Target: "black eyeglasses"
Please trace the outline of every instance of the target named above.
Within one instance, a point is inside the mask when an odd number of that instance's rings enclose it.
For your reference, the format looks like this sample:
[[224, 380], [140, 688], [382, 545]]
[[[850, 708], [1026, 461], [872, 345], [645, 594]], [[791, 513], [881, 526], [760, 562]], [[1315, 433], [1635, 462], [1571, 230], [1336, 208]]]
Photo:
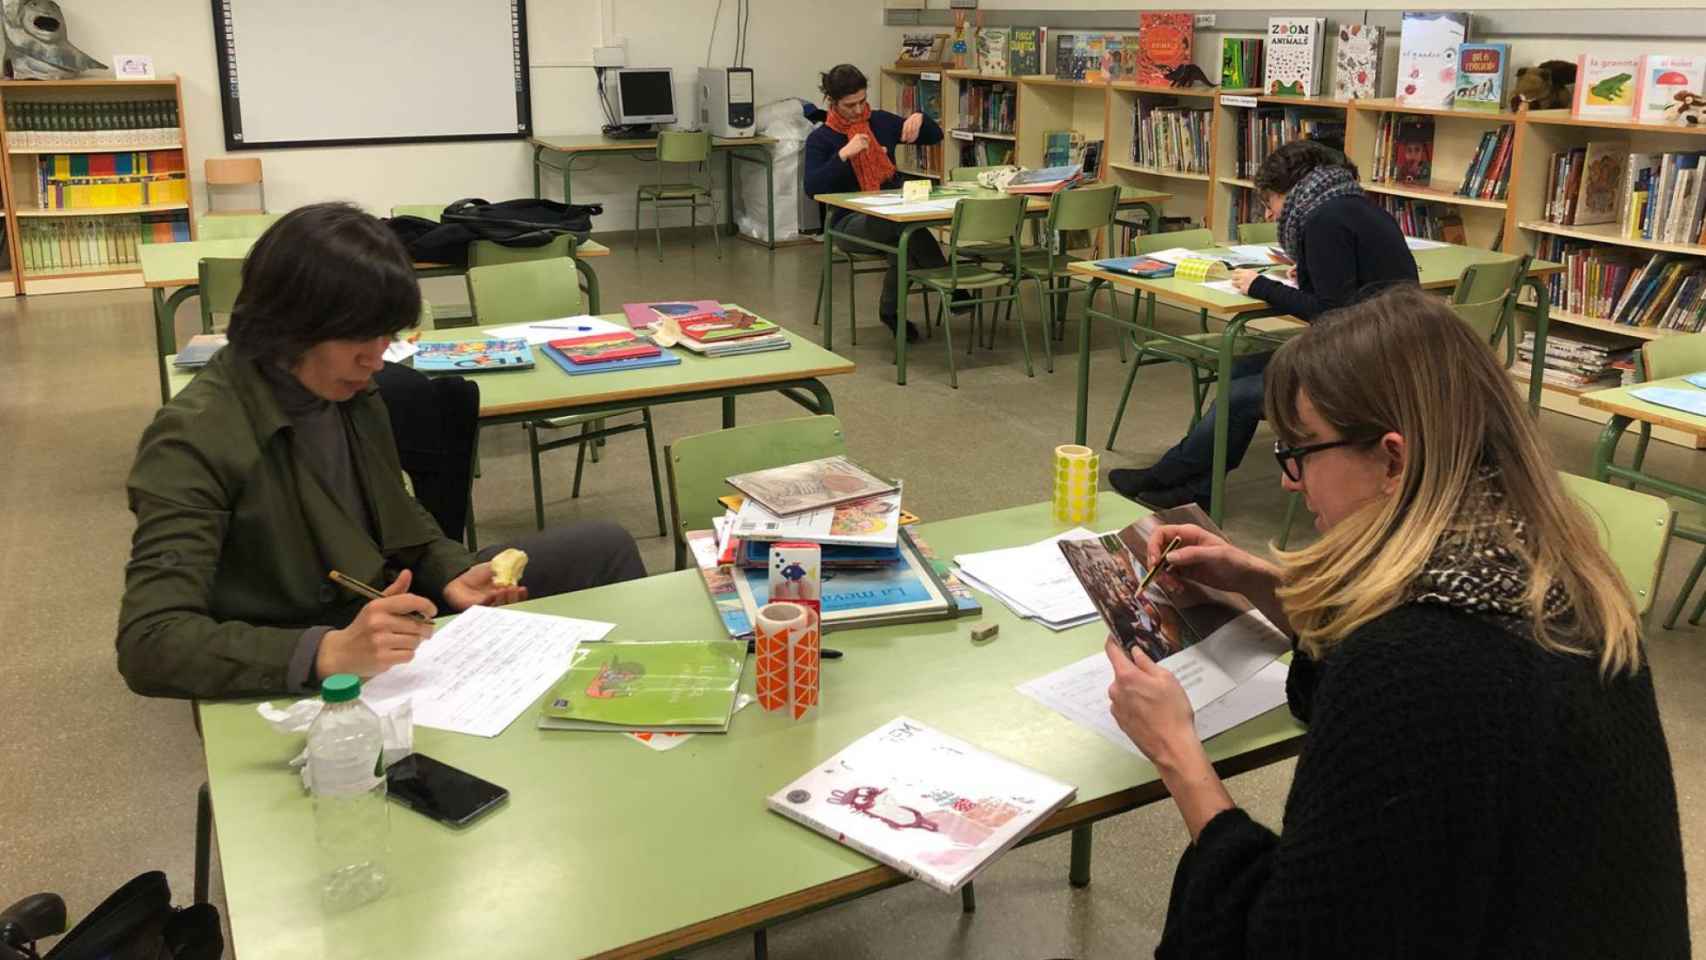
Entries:
[[1379, 437], [1346, 439], [1299, 446], [1286, 446], [1276, 439], [1274, 445], [1274, 455], [1286, 477], [1294, 482], [1302, 481], [1303, 465], [1303, 458], [1310, 454], [1334, 448], [1355, 445], [1366, 445], [1377, 441]]

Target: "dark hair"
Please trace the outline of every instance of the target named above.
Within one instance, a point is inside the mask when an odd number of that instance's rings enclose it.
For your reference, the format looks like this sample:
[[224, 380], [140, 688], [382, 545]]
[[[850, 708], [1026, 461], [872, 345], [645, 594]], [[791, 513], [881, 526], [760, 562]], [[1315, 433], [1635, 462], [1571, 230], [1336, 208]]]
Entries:
[[836, 101], [868, 88], [868, 82], [866, 77], [858, 67], [844, 62], [832, 68], [827, 72], [820, 74], [820, 89], [829, 100]]
[[1286, 194], [1311, 171], [1324, 166], [1339, 166], [1349, 169], [1353, 177], [1359, 177], [1357, 167], [1343, 152], [1328, 145], [1314, 140], [1295, 140], [1280, 146], [1263, 161], [1252, 180], [1258, 191], [1271, 194]]
[[255, 242], [243, 265], [241, 289], [234, 306], [227, 333], [230, 344], [257, 361], [292, 363], [315, 344], [331, 340], [364, 340], [393, 335], [420, 322], [421, 295], [411, 259], [393, 232], [379, 220], [348, 203], [334, 202], [301, 206], [282, 217]]

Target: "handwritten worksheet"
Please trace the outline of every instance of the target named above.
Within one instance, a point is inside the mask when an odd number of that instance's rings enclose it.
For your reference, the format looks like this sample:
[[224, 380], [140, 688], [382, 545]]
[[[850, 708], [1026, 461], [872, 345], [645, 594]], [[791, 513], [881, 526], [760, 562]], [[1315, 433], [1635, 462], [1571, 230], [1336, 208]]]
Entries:
[[565, 673], [578, 644], [605, 639], [615, 624], [476, 606], [461, 614], [418, 647], [414, 660], [378, 675], [364, 685], [363, 697], [375, 711], [383, 714], [404, 700], [411, 701], [414, 721], [417, 725], [483, 737], [495, 737], [534, 703]]

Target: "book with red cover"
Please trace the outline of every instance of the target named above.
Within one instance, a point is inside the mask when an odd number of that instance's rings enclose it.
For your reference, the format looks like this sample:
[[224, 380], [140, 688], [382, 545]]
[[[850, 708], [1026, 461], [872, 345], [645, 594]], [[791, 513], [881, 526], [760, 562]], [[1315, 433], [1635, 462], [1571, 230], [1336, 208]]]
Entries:
[[650, 329], [667, 317], [684, 318], [704, 314], [718, 314], [722, 312], [721, 304], [713, 300], [691, 301], [661, 301], [637, 303], [625, 303], [622, 308], [630, 326], [638, 332]]
[[1139, 53], [1137, 60], [1137, 83], [1164, 86], [1168, 84], [1167, 73], [1179, 66], [1191, 63], [1194, 32], [1194, 14], [1189, 12], [1142, 12], [1140, 16]]
[[682, 335], [702, 343], [724, 341], [751, 337], [774, 333], [778, 328], [775, 324], [737, 308], [727, 308], [714, 313], [698, 314], [680, 318], [678, 324]]
[[661, 348], [646, 338], [623, 337], [619, 334], [604, 334], [593, 336], [550, 341], [549, 345], [574, 364], [590, 364], [644, 357], [654, 357], [661, 354]]

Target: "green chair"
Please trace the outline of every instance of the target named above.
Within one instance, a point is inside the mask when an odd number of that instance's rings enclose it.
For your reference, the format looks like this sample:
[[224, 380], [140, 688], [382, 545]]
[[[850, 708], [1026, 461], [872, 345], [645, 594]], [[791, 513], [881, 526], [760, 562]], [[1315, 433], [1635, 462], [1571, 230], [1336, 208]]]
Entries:
[[[1008, 169], [1006, 165], [956, 167], [949, 170], [947, 178], [950, 183], [974, 183], [981, 174], [992, 170]], [[962, 245], [961, 256], [976, 258], [985, 255], [992, 255], [994, 260], [1000, 260], [1006, 257], [1007, 253], [1006, 245], [1002, 243]], [[1040, 242], [1029, 245], [1022, 245], [1021, 251], [1024, 255], [1041, 249]], [[1033, 229], [1032, 240], [1036, 241], [1037, 235]]]
[[677, 439], [665, 448], [675, 554], [675, 569], [687, 566], [686, 532], [711, 529], [713, 518], [722, 516], [724, 508], [717, 499], [731, 491], [724, 480], [731, 475], [845, 454], [845, 440], [839, 419], [829, 414], [731, 428]]
[[1278, 240], [1278, 224], [1274, 221], [1261, 221], [1257, 222], [1238, 224], [1237, 231], [1238, 242], [1242, 244], [1276, 244]]
[[237, 239], [258, 237], [284, 215], [281, 213], [263, 213], [259, 214], [211, 214], [197, 219], [197, 240]]
[[[1607, 550], [1635, 599], [1638, 615], [1645, 617], [1655, 599], [1674, 519], [1670, 504], [1658, 497], [1572, 474], [1561, 473], [1564, 486], [1587, 511], [1602, 544]], [[1686, 589], [1678, 596], [1677, 609], [1688, 594]]]
[[223, 326], [216, 323], [215, 316], [230, 317], [241, 288], [244, 258], [205, 258], [198, 261], [198, 296], [201, 320], [201, 333], [208, 334], [215, 332]]
[[522, 262], [563, 257], [573, 257], [576, 246], [576, 237], [566, 234], [554, 236], [548, 243], [536, 246], [510, 246], [490, 240], [477, 240], [470, 243], [468, 253], [468, 267], [473, 267]]
[[440, 221], [445, 204], [424, 204], [416, 203], [414, 204], [398, 204], [391, 207], [391, 217], [412, 216], [436, 222]]
[[1502, 257], [1497, 260], [1470, 266], [1464, 269], [1453, 292], [1452, 309], [1497, 352], [1501, 339], [1504, 343], [1505, 366], [1510, 367], [1516, 362], [1516, 336], [1514, 324], [1522, 284], [1532, 258], [1529, 254]]
[[[845, 265], [847, 269], [850, 337], [853, 345], [857, 345], [857, 319], [858, 315], [856, 303], [857, 277], [866, 274], [881, 274], [887, 271], [887, 255], [879, 252], [849, 248], [838, 245], [834, 251], [831, 269], [836, 265]], [[823, 308], [825, 292], [825, 279], [821, 274], [813, 317], [813, 325], [824, 323]]]
[[[1706, 332], [1670, 336], [1644, 344], [1638, 362], [1638, 377], [1643, 380], [1668, 379], [1706, 370]], [[1677, 515], [1674, 532], [1677, 537], [1706, 547], [1706, 508], [1697, 497], [1680, 495], [1694, 488], [1681, 484], [1661, 486], [1653, 484], [1653, 489], [1667, 495], [1667, 504]], [[1693, 592], [1706, 566], [1706, 549], [1703, 549], [1680, 590], [1664, 622], [1665, 629], [1673, 628], [1685, 601]], [[1640, 471], [1651, 437], [1652, 424], [1641, 421], [1631, 468]], [[1689, 623], [1697, 626], [1706, 612], [1706, 595], [1690, 612]]]
[[[947, 266], [914, 271], [908, 274], [909, 285], [915, 285], [938, 294], [936, 323], [944, 329], [950, 370], [950, 385], [957, 389], [957, 373], [950, 322], [944, 320], [946, 306], [956, 292], [966, 291], [977, 295], [954, 302], [955, 307], [973, 306], [975, 310], [968, 353], [976, 340], [976, 327], [980, 324], [984, 305], [1004, 305], [1010, 318], [1018, 299], [1017, 284], [1021, 269], [1019, 234], [1025, 218], [1026, 198], [1021, 195], [962, 199], [955, 206], [951, 226]], [[988, 262], [974, 262], [963, 257], [963, 244], [1005, 242], [1009, 249], [1004, 271], [991, 269]], [[1019, 327], [1024, 348], [1027, 376], [1035, 376], [1027, 336], [1021, 316]], [[1006, 287], [1007, 292], [991, 292]]]
[[1065, 323], [1066, 306], [1075, 280], [1066, 268], [1075, 258], [1067, 252], [1065, 238], [1068, 231], [1108, 231], [1103, 235], [1111, 238], [1115, 214], [1118, 209], [1119, 186], [1109, 184], [1057, 191], [1051, 198], [1043, 233], [1047, 241], [1041, 249], [1022, 255], [1016, 276], [1016, 284], [1028, 279], [1035, 283], [1042, 326], [1047, 372], [1054, 372], [1053, 340], [1055, 334]]
[[[470, 301], [479, 324], [501, 325], [532, 322], [581, 313], [580, 290], [572, 266], [565, 260], [555, 258], [469, 268], [466, 278]], [[544, 518], [540, 453], [570, 444], [578, 447], [572, 496], [579, 496], [588, 444], [613, 435], [639, 430], [645, 433], [660, 537], [666, 533], [662, 494], [650, 408], [640, 407], [626, 410], [531, 421], [526, 424], [532, 472], [536, 527], [543, 530]], [[540, 429], [560, 430], [578, 427], [580, 432], [559, 440], [540, 442]], [[637, 414], [640, 421], [607, 426], [604, 420]]]
[[697, 228], [697, 212], [702, 207], [707, 207], [711, 214], [708, 224], [712, 230], [719, 260], [721, 256], [720, 237], [717, 221], [717, 203], [707, 174], [707, 182], [665, 182], [666, 163], [690, 164], [703, 171], [709, 156], [711, 143], [709, 134], [703, 131], [695, 132], [666, 131], [659, 134], [656, 154], [658, 181], [651, 185], [641, 185], [636, 192], [635, 223], [635, 250], [638, 252], [641, 208], [646, 204], [651, 204], [654, 212], [654, 228], [658, 259], [663, 260], [661, 241], [661, 212], [667, 208], [687, 208], [690, 212], [690, 231]]

